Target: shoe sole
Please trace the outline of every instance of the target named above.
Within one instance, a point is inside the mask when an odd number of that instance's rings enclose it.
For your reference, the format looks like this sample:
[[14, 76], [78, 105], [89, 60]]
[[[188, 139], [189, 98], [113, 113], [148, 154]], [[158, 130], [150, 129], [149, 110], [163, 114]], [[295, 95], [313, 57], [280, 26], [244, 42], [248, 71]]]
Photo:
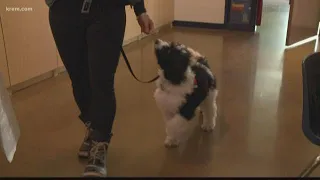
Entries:
[[100, 173], [92, 172], [85, 172], [84, 174], [83, 172], [83, 177], [107, 177], [107, 176]]

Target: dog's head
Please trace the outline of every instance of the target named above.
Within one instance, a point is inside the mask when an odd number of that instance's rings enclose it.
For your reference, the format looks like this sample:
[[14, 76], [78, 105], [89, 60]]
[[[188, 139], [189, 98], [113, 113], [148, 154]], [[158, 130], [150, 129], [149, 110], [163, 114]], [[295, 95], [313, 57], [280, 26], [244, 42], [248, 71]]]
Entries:
[[191, 55], [186, 46], [183, 45], [176, 42], [168, 42], [158, 39], [155, 42], [155, 52], [157, 59], [159, 65], [162, 70], [165, 77], [169, 81], [174, 84], [178, 84], [182, 83], [185, 79], [185, 74], [190, 64], [190, 59]]

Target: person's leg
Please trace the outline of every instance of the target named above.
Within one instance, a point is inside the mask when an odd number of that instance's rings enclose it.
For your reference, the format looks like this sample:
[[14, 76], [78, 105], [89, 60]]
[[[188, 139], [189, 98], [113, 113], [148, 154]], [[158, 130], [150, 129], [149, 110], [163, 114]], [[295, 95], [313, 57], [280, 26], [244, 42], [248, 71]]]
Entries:
[[106, 176], [106, 156], [107, 150], [112, 134], [112, 128], [116, 110], [116, 102], [114, 88], [114, 78], [118, 64], [120, 55], [120, 49], [122, 45], [124, 36], [126, 20], [125, 7], [121, 6], [113, 5], [104, 0], [94, 1], [98, 4], [93, 3], [90, 11], [95, 13], [91, 14], [94, 18], [87, 30], [88, 55], [91, 78], [92, 97], [89, 112], [89, 116], [92, 122], [93, 135], [92, 138], [94, 142], [90, 155], [88, 164], [85, 169], [84, 176]]
[[82, 5], [82, 1], [57, 1], [50, 9], [49, 16], [49, 20], [52, 33], [59, 53], [69, 75], [72, 83], [73, 92], [75, 100], [79, 108], [81, 113], [80, 118], [88, 127], [88, 131], [84, 141], [80, 148], [79, 153], [79, 157], [88, 157], [91, 146], [91, 142], [89, 136], [90, 132], [89, 125], [90, 123], [87, 117], [86, 118], [87, 114], [90, 103], [91, 96], [91, 92], [89, 76], [88, 59], [86, 36], [86, 26], [82, 16], [80, 12]]

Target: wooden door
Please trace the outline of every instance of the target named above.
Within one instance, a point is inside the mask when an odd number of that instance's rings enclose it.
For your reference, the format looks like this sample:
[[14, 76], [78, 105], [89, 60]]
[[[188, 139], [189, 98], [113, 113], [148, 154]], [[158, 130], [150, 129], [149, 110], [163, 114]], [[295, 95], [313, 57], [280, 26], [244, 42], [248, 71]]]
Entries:
[[289, 16], [287, 32], [286, 45], [289, 46], [307, 39], [312, 37], [318, 35], [318, 31], [320, 16], [320, 0], [290, 0], [290, 12]]
[[3, 78], [4, 86], [8, 88], [9, 86], [10, 88], [10, 81], [8, 67], [6, 54], [5, 45], [2, 28], [1, 21], [1, 17], [0, 19], [0, 51], [0, 69], [1, 77]]
[[3, 32], [6, 48], [9, 71], [12, 86], [13, 85], [20, 83], [48, 72], [57, 68], [58, 60], [55, 46], [49, 25], [48, 16], [48, 8], [43, 0], [1, 0], [1, 4], [6, 7], [0, 9], [0, 13], [2, 21]]

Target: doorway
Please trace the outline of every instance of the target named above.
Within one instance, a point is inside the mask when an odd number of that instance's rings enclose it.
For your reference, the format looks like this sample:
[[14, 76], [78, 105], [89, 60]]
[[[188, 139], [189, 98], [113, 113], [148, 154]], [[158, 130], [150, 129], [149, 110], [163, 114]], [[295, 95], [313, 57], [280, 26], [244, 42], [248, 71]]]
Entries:
[[225, 0], [225, 16], [224, 25], [225, 23], [227, 29], [232, 30], [237, 30], [241, 31], [254, 32], [256, 27], [256, 21], [257, 15], [256, 17], [257, 11], [257, 0]]
[[290, 12], [288, 22], [286, 42], [287, 47], [288, 46], [295, 46], [318, 39], [318, 33], [319, 35], [318, 28], [319, 30], [320, 12], [320, 1], [318, 0], [303, 0], [305, 1], [297, 0], [291, 0], [289, 1], [290, 5]]
[[273, 36], [277, 36], [277, 38], [273, 38], [271, 39], [281, 41], [280, 43], [284, 44], [283, 43], [286, 39], [286, 37], [288, 22], [290, 10], [289, 0], [259, 0], [259, 4], [260, 8], [258, 10], [258, 15], [257, 19], [261, 21], [257, 21], [258, 26], [257, 27], [257, 32], [263, 32]]
[[254, 32], [265, 32], [262, 34], [269, 34], [268, 37], [280, 42], [278, 43], [287, 48], [294, 47], [298, 45], [318, 39], [319, 34], [320, 8], [320, 0], [248, 0], [225, 0], [225, 24], [227, 29]]

